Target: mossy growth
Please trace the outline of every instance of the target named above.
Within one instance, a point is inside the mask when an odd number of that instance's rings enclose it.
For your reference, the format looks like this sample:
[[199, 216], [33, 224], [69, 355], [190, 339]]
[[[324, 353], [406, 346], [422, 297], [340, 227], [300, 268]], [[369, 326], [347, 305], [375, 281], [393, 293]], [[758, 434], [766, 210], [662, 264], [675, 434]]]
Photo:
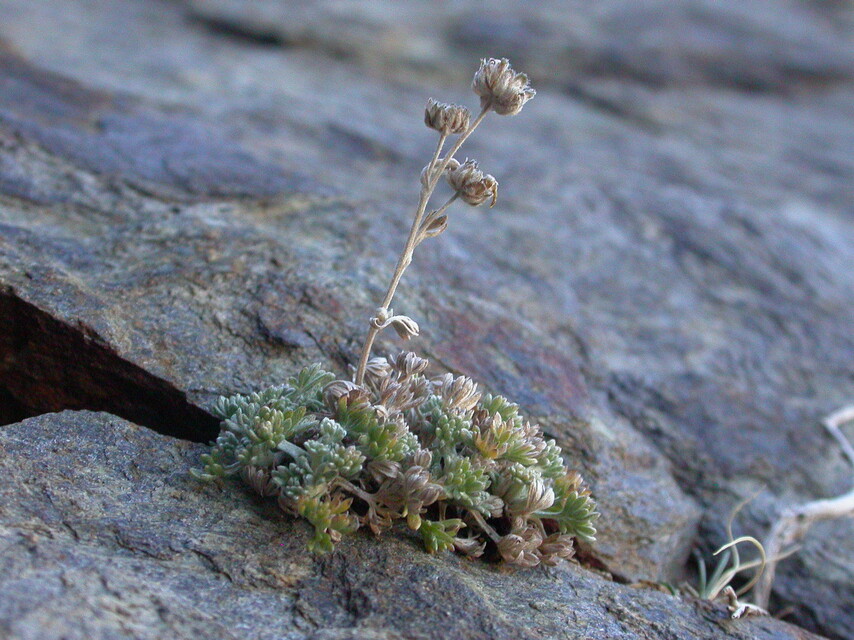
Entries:
[[362, 385], [336, 378], [316, 365], [308, 367], [286, 383], [258, 393], [221, 398], [215, 408], [223, 427], [210, 453], [202, 456], [203, 468], [192, 472], [199, 480], [214, 481], [237, 474], [261, 495], [275, 497], [283, 510], [306, 519], [314, 529], [308, 548], [319, 553], [329, 551], [342, 536], [366, 525], [377, 535], [400, 520], [419, 533], [428, 552], [455, 550], [474, 557], [486, 553], [518, 566], [550, 565], [574, 555], [573, 539], [594, 540], [595, 505], [577, 472], [567, 470], [556, 442], [545, 439], [540, 428], [522, 418], [517, 406], [501, 396], [480, 393], [472, 379], [447, 375], [429, 379], [425, 374], [428, 362], [412, 353], [402, 353], [396, 357], [370, 359]]

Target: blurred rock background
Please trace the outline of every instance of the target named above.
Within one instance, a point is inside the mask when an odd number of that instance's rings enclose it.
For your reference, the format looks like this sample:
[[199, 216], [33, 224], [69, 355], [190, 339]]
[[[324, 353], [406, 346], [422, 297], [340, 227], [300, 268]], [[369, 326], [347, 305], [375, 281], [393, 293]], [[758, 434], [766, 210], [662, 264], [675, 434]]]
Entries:
[[[692, 547], [707, 555], [725, 540], [724, 524], [735, 503], [765, 488], [736, 519], [736, 533], [761, 537], [785, 506], [848, 491], [853, 477], [836, 443], [821, 429], [819, 418], [854, 399], [854, 87], [854, 10], [850, 2], [827, 0], [520, 2], [295, 2], [219, 0], [0, 0], [0, 420], [0, 463], [6, 473], [0, 510], [0, 630], [14, 638], [84, 637], [421, 638], [444, 623], [445, 637], [808, 637], [800, 630], [769, 619], [730, 622], [722, 608], [622, 585], [640, 580], [677, 582], [693, 578]], [[394, 306], [420, 322], [423, 336], [410, 346], [430, 358], [437, 370], [464, 373], [516, 401], [558, 441], [589, 480], [602, 511], [600, 540], [582, 553], [584, 568], [509, 573], [489, 565], [422, 553], [405, 534], [378, 542], [361, 532], [328, 558], [302, 557], [305, 530], [238, 488], [202, 489], [184, 478], [202, 448], [217, 428], [207, 410], [217, 396], [277, 383], [318, 359], [341, 374], [357, 359], [367, 317], [382, 295], [417, 201], [417, 177], [435, 142], [420, 120], [428, 97], [474, 105], [467, 83], [482, 56], [506, 57], [530, 75], [539, 95], [515, 118], [490, 117], [463, 150], [501, 181], [500, 201], [493, 210], [454, 208], [448, 233], [421, 247]], [[791, 623], [834, 639], [854, 636], [854, 530], [850, 519], [817, 525], [798, 554], [780, 564], [771, 605]], [[386, 334], [379, 351], [403, 348]]]

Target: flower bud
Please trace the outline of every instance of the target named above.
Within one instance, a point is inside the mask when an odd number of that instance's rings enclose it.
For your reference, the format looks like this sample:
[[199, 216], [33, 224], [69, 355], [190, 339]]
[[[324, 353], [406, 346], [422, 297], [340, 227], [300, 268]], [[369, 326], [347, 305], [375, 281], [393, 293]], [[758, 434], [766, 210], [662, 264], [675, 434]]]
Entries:
[[405, 340], [408, 340], [419, 335], [419, 326], [417, 322], [407, 316], [394, 316], [391, 321], [392, 326], [400, 337]]
[[367, 377], [377, 379], [385, 377], [390, 373], [391, 369], [386, 358], [382, 357], [374, 357], [367, 361], [365, 373]]
[[444, 135], [457, 134], [463, 133], [468, 129], [470, 122], [470, 113], [468, 109], [459, 105], [438, 102], [431, 98], [425, 110], [425, 124], [429, 127], [438, 131]]
[[382, 307], [378, 307], [375, 311], [373, 316], [370, 321], [373, 326], [380, 329], [386, 326], [391, 316], [393, 316], [393, 310]]
[[480, 399], [482, 394], [477, 389], [477, 384], [471, 379], [465, 376], [459, 376], [455, 377], [449, 373], [441, 377], [436, 382], [437, 392], [443, 399], [445, 406], [451, 409], [459, 409], [465, 411], [472, 410]]
[[446, 230], [448, 226], [448, 217], [447, 213], [443, 212], [441, 214], [434, 216], [426, 221], [422, 228], [422, 232], [423, 238], [430, 238], [438, 236]]
[[480, 67], [475, 74], [472, 84], [475, 93], [480, 96], [481, 108], [490, 108], [500, 115], [515, 115], [520, 111], [526, 102], [534, 97], [537, 92], [530, 86], [527, 76], [521, 73], [517, 73], [511, 68], [508, 59], [481, 59]]
[[449, 164], [446, 175], [449, 184], [459, 195], [462, 200], [473, 206], [477, 206], [491, 199], [490, 206], [494, 205], [497, 199], [498, 183], [494, 177], [488, 174], [484, 175], [479, 169], [476, 161], [467, 159], [464, 163], [455, 167]]
[[556, 564], [558, 560], [569, 560], [574, 556], [575, 552], [573, 544], [573, 536], [556, 533], [545, 538], [538, 548], [543, 563], [552, 566]]
[[[429, 165], [424, 167], [420, 175], [420, 181], [423, 186], [427, 186], [429, 181], [438, 179], [438, 173], [439, 167], [443, 165], [444, 161], [444, 158], [439, 158], [433, 168], [432, 177], [428, 172]], [[446, 172], [459, 166], [459, 162], [453, 158], [448, 161]]]
[[347, 407], [366, 406], [369, 404], [367, 390], [360, 386], [352, 382], [344, 380], [335, 380], [324, 387], [323, 392], [323, 398], [326, 405], [332, 412], [336, 411], [342, 401]]
[[401, 379], [407, 379], [415, 375], [422, 373], [428, 367], [429, 363], [426, 359], [422, 358], [411, 352], [401, 352], [396, 356], [390, 357], [389, 362], [390, 366], [400, 375]]
[[476, 538], [463, 538], [455, 537], [453, 541], [455, 549], [460, 552], [472, 557], [479, 557], [485, 552], [486, 542], [481, 542]]

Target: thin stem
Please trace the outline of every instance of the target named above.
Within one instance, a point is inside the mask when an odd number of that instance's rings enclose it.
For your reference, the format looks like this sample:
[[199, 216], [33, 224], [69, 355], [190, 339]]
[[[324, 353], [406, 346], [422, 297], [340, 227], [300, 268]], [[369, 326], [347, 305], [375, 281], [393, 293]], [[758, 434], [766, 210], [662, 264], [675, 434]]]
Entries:
[[376, 502], [373, 495], [357, 487], [348, 481], [338, 478], [335, 482], [335, 486], [342, 488], [350, 492], [360, 498], [371, 506], [376, 507]]
[[369, 355], [374, 341], [379, 329], [375, 327], [371, 324], [364, 343], [360, 359], [355, 378], [355, 383], [358, 385], [362, 385]]
[[[414, 240], [416, 234], [434, 186], [429, 179], [436, 164], [448, 135], [443, 133], [440, 137], [433, 155], [427, 169], [428, 185], [422, 185], [417, 210], [407, 241], [397, 263], [391, 282], [381, 305], [382, 308], [387, 308], [390, 304], [403, 273], [411, 260], [411, 256]], [[359, 385], [363, 384], [365, 371], [373, 343], [380, 329], [371, 323], [363, 346], [354, 382]]]
[[429, 215], [437, 216], [444, 212], [459, 196], [459, 192], [455, 192], [440, 208], [432, 211]]
[[485, 533], [497, 544], [501, 537], [486, 521], [480, 513], [471, 509], [467, 509], [468, 513], [472, 516]]
[[468, 130], [459, 137], [450, 151], [444, 158], [439, 170], [435, 172], [435, 177], [431, 173], [428, 182], [432, 192], [451, 160], [462, 145], [482, 121], [491, 108], [491, 105], [487, 105], [482, 110], [475, 120], [471, 124]]
[[382, 303], [381, 307], [388, 309], [404, 271], [411, 261], [416, 236], [428, 202], [437, 183], [431, 179], [433, 171], [445, 142], [447, 135], [442, 133], [428, 168], [428, 185], [422, 186], [418, 208], [405, 245], [394, 272], [392, 279]]
[[[460, 193], [455, 192], [440, 208], [432, 211], [423, 219], [425, 223], [436, 219], [458, 199]], [[425, 229], [423, 227], [426, 225], [421, 225], [422, 228], [419, 228], [415, 243], [417, 247], [425, 238], [424, 233]]]
[[[751, 536], [743, 536], [731, 541], [717, 550], [714, 554], [714, 556], [729, 548], [736, 550], [739, 543], [746, 542], [754, 545], [759, 552], [760, 556], [760, 568], [747, 584], [737, 591], [737, 595], [741, 595], [749, 590], [759, 580], [766, 565], [767, 561], [765, 550], [760, 542]], [[737, 554], [733, 554], [735, 559], [732, 568], [726, 573], [727, 577], [717, 590], [718, 592], [726, 586], [731, 581], [734, 576], [743, 571], [745, 567], [739, 562]]]
[[[388, 309], [404, 272], [411, 262], [414, 249], [417, 245], [420, 226], [426, 210], [427, 205], [441, 177], [454, 155], [482, 121], [491, 108], [487, 104], [466, 131], [457, 139], [450, 151], [438, 165], [438, 170], [434, 171], [437, 166], [442, 149], [447, 138], [447, 134], [441, 134], [435, 151], [427, 169], [427, 184], [422, 186], [418, 205], [408, 238], [396, 266], [389, 286], [381, 304], [381, 308]], [[363, 385], [365, 371], [372, 347], [375, 339], [381, 329], [371, 323], [362, 350], [355, 377], [355, 384]]]

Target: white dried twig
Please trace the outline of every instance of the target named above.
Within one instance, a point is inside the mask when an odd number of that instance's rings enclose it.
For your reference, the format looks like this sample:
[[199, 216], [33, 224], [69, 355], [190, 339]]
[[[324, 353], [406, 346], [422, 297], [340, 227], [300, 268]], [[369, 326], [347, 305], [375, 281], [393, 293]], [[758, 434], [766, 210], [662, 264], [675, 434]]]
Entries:
[[[831, 519], [854, 516], [854, 486], [849, 492], [834, 498], [817, 500], [785, 510], [772, 527], [765, 541], [764, 546], [770, 559], [767, 564], [766, 571], [754, 588], [753, 599], [758, 606], [767, 608], [776, 569], [777, 562], [797, 550], [796, 543], [802, 539], [815, 522]], [[849, 459], [854, 465], [854, 451], [840, 429], [841, 425], [854, 419], [854, 406], [849, 406], [830, 415], [823, 422], [828, 431], [836, 437]]]
[[728, 601], [727, 607], [731, 615], [731, 619], [739, 619], [743, 617], [758, 616], [766, 616], [770, 613], [765, 609], [756, 605], [746, 602], [742, 602], [738, 600], [738, 596], [736, 592], [730, 585], [723, 590], [722, 594]]
[[854, 466], [854, 448], [842, 432], [840, 426], [854, 420], [854, 405], [851, 405], [834, 412], [825, 418], [822, 422], [825, 427], [828, 431], [838, 442], [843, 452], [847, 457], [850, 463]]

